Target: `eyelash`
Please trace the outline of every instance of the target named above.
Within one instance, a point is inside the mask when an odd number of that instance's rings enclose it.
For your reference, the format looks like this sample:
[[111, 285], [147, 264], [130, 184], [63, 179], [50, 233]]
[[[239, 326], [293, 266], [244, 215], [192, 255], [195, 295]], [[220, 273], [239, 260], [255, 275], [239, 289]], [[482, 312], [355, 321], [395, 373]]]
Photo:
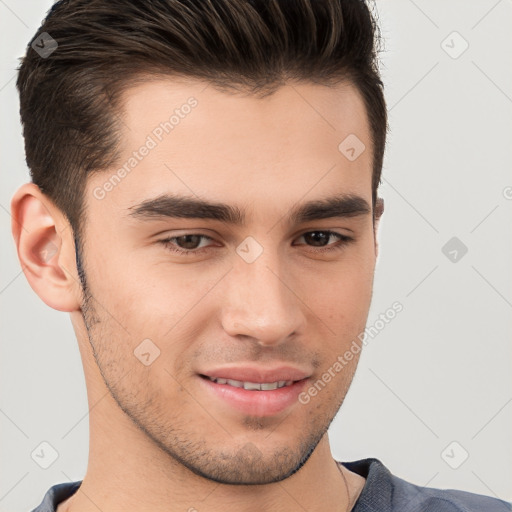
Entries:
[[[208, 251], [211, 247], [207, 247], [199, 249], [183, 249], [178, 247], [174, 244], [172, 242], [179, 238], [186, 236], [197, 236], [207, 240], [213, 240], [210, 236], [197, 233], [186, 233], [182, 235], [166, 238], [159, 241], [164, 247], [170, 251], [178, 254], [187, 256], [192, 255], [198, 255]], [[321, 233], [336, 237], [338, 238], [340, 243], [336, 244], [329, 244], [329, 246], [319, 247], [316, 248], [316, 252], [322, 253], [340, 250], [355, 240], [354, 238], [333, 231], [325, 230], [314, 230], [303, 233], [300, 237], [313, 233]], [[309, 246], [314, 248], [316, 246]]]

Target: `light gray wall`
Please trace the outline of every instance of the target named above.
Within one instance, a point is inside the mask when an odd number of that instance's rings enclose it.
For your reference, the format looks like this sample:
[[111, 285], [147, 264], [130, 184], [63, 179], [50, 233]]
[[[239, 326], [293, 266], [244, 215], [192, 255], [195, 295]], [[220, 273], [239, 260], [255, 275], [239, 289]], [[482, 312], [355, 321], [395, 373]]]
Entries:
[[[334, 455], [344, 461], [373, 456], [383, 461], [394, 473], [416, 484], [442, 488], [456, 488], [512, 500], [512, 398], [511, 373], [512, 289], [511, 285], [512, 133], [512, 2], [508, 0], [385, 0], [378, 4], [386, 50], [381, 59], [391, 126], [380, 194], [385, 198], [385, 211], [379, 235], [380, 249], [369, 326], [397, 300], [405, 309], [368, 341], [352, 388], [330, 431]], [[0, 229], [1, 385], [0, 408], [1, 444], [0, 511], [26, 511], [39, 504], [46, 490], [55, 483], [82, 478], [87, 467], [88, 429], [86, 393], [78, 349], [68, 316], [48, 308], [33, 292], [21, 272], [10, 233], [9, 201], [16, 188], [28, 179], [18, 115], [18, 100], [14, 85], [17, 60], [52, 2], [1, 0], [0, 5], [0, 110]], [[40, 468], [30, 455], [45, 440], [58, 450], [59, 458], [47, 469]], [[442, 249], [453, 236], [455, 245]], [[462, 257], [461, 243], [468, 249]]]

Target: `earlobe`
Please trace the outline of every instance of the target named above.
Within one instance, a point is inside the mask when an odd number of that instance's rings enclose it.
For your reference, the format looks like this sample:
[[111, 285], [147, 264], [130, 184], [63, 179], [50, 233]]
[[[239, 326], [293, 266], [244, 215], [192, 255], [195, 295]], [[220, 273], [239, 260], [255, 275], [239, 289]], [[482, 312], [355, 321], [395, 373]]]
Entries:
[[60, 210], [46, 197], [34, 183], [26, 183], [17, 190], [11, 201], [12, 231], [21, 267], [31, 287], [45, 303], [56, 310], [70, 312], [80, 309], [80, 289], [75, 262], [75, 252], [72, 231], [67, 220]]

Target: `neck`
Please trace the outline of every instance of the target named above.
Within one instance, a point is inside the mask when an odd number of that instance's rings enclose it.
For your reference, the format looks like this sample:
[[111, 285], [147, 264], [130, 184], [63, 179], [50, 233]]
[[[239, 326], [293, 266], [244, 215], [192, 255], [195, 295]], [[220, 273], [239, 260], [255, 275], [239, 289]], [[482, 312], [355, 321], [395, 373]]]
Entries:
[[269, 510], [280, 512], [290, 512], [302, 509], [312, 512], [329, 510], [344, 512], [351, 509], [365, 483], [364, 478], [343, 468], [338, 467], [331, 454], [327, 435], [324, 436], [306, 463], [299, 471], [282, 481], [264, 485], [227, 485], [211, 481], [195, 474], [165, 453], [125, 418], [126, 424], [120, 429], [117, 421], [115, 430], [104, 424], [100, 426], [94, 420], [99, 417], [108, 417], [100, 404], [109, 409], [112, 418], [112, 407], [106, 404], [111, 397], [107, 396], [91, 411], [89, 461], [87, 471], [79, 490], [58, 508], [57, 512], [91, 512], [117, 510], [128, 512], [147, 510], [154, 512], [200, 512], [204, 510], [211, 512], [243, 512]]

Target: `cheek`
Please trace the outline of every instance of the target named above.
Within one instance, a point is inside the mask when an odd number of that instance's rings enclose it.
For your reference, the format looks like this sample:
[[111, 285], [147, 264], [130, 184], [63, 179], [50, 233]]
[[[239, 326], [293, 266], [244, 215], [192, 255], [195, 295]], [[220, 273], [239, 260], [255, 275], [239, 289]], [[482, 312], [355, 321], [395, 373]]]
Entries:
[[330, 263], [322, 267], [317, 268], [316, 272], [306, 279], [303, 278], [304, 287], [303, 292], [304, 296], [308, 298], [307, 303], [313, 311], [326, 320], [327, 324], [336, 332], [351, 330], [351, 325], [355, 329], [359, 329], [365, 323], [371, 301], [375, 260], [372, 253], [373, 245], [367, 249], [366, 245], [360, 250], [351, 252], [337, 262]]
[[142, 254], [123, 258], [116, 255], [103, 259], [101, 255], [91, 255], [91, 259], [96, 258], [97, 264], [88, 271], [88, 280], [95, 297], [108, 310], [110, 314], [130, 332], [139, 336], [167, 332], [193, 309], [214, 287], [225, 272], [225, 268], [211, 267], [205, 270], [198, 266], [173, 264], [167, 261], [154, 261]]

